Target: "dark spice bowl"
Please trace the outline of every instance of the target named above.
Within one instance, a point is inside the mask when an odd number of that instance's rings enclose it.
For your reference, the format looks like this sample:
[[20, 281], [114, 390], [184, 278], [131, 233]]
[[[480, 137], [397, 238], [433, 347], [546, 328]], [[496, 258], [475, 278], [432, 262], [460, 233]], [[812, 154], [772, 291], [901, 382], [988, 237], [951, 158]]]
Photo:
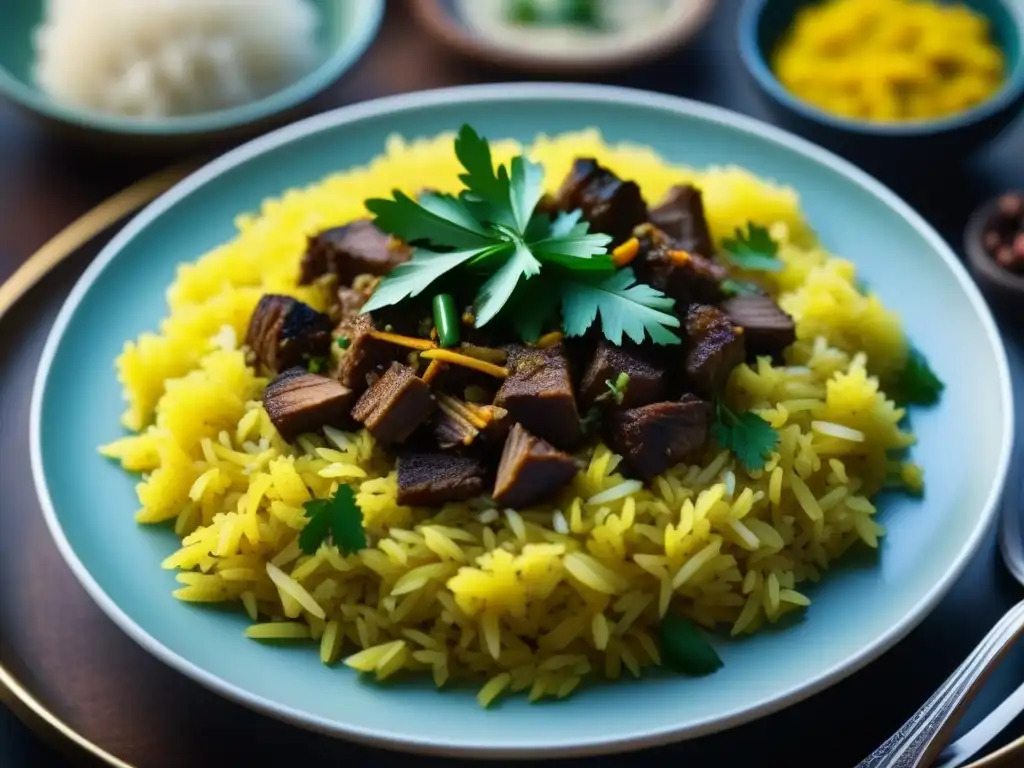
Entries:
[[937, 119], [881, 122], [842, 117], [822, 110], [789, 92], [776, 77], [769, 63], [777, 46], [792, 24], [798, 11], [816, 0], [745, 0], [738, 25], [739, 47], [743, 61], [764, 95], [766, 103], [779, 123], [864, 165], [876, 168], [898, 162], [904, 167], [951, 159], [959, 161], [997, 135], [1022, 112], [1024, 105], [1024, 4], [1016, 0], [960, 0], [971, 8], [989, 19], [993, 42], [1001, 48], [1006, 60], [1007, 76], [1002, 88], [986, 101], [967, 111]]
[[[1015, 217], [1011, 208], [1016, 207], [1017, 232], [1024, 233], [1024, 189], [1013, 192], [1008, 192], [983, 204], [972, 215], [966, 228], [964, 245], [969, 267], [976, 281], [993, 305], [1018, 317], [1024, 317], [1024, 271], [1015, 272], [999, 263], [993, 254], [991, 244], [986, 242], [986, 234], [995, 231], [1001, 238], [1001, 247], [1014, 248], [1008, 243], [1015, 236], [1020, 239], [1024, 234], [1010, 233], [1006, 220]], [[1024, 270], [1024, 258], [1020, 269]]]

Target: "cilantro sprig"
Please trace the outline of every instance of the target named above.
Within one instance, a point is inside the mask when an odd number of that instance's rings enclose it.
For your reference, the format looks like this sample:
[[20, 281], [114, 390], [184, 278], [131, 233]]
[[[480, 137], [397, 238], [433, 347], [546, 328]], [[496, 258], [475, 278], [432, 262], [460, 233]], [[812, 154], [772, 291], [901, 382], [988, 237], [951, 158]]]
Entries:
[[384, 278], [362, 309], [366, 313], [415, 297], [440, 280], [452, 281], [474, 292], [474, 325], [480, 328], [500, 316], [512, 324], [524, 340], [533, 341], [559, 313], [566, 336], [581, 336], [599, 319], [605, 337], [619, 345], [624, 335], [639, 343], [649, 336], [655, 344], [678, 344], [681, 340], [671, 331], [681, 323], [671, 311], [674, 302], [656, 289], [638, 283], [632, 269], [616, 269], [607, 250], [611, 237], [590, 231], [579, 210], [558, 215], [554, 220], [536, 209], [543, 192], [543, 168], [520, 155], [495, 169], [488, 142], [465, 124], [455, 139], [455, 153], [465, 172], [459, 176], [465, 187], [458, 196], [426, 192], [416, 201], [396, 189], [392, 199], [372, 199], [365, 202], [378, 228], [415, 246], [411, 258]]
[[331, 540], [343, 554], [348, 555], [367, 547], [367, 541], [363, 525], [363, 516], [358, 504], [352, 487], [348, 485], [340, 485], [334, 495], [328, 499], [317, 499], [306, 502], [303, 506], [306, 517], [310, 518], [298, 536], [299, 547], [305, 554], [314, 554], [324, 541]]
[[723, 239], [722, 246], [725, 254], [730, 262], [740, 269], [751, 271], [764, 271], [775, 272], [782, 269], [783, 264], [778, 258], [778, 244], [772, 238], [767, 228], [748, 222], [746, 233], [740, 228], [735, 229], [735, 237]]
[[748, 471], [761, 470], [780, 441], [779, 432], [760, 416], [752, 412], [735, 413], [718, 398], [715, 403], [715, 420], [711, 429], [713, 437], [720, 447], [730, 450]]

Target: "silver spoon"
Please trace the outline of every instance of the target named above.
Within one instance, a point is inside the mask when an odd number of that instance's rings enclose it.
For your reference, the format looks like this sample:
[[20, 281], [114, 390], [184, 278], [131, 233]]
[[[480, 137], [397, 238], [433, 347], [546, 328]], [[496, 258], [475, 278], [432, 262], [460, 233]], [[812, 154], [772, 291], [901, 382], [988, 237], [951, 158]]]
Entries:
[[[971, 654], [913, 716], [892, 736], [870, 755], [858, 764], [857, 768], [925, 768], [935, 761], [969, 703], [984, 681], [1016, 639], [1024, 630], [1024, 599], [1012, 607], [983, 639]], [[1018, 582], [1024, 584], [1024, 475], [1020, 475], [1007, 489], [1002, 508], [999, 535], [999, 546], [1005, 565]], [[1021, 706], [1015, 693], [1008, 700], [1010, 708]], [[958, 765], [970, 755], [963, 755], [958, 762], [944, 761], [944, 766]], [[1001, 716], [1007, 716], [1006, 707], [1000, 705]], [[983, 744], [974, 744], [975, 752]]]

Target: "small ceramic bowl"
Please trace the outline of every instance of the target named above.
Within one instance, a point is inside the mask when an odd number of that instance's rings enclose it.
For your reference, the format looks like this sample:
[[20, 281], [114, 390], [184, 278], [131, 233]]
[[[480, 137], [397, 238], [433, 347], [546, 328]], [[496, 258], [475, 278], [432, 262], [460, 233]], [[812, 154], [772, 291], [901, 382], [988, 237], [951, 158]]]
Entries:
[[739, 45], [743, 61], [762, 91], [777, 121], [787, 127], [865, 164], [876, 166], [896, 159], [902, 163], [946, 157], [961, 158], [994, 137], [1019, 115], [1024, 104], [1024, 4], [1017, 0], [960, 0], [990, 20], [994, 41], [1004, 52], [1008, 72], [1004, 85], [992, 98], [965, 112], [932, 120], [917, 120], [885, 123], [842, 117], [824, 111], [790, 93], [776, 78], [769, 63], [778, 43], [791, 26], [798, 11], [815, 0], [745, 0], [738, 25]]
[[66, 137], [103, 149], [112, 149], [118, 152], [145, 151], [182, 151], [225, 140], [238, 140], [250, 137], [300, 116], [318, 94], [327, 88], [359, 59], [376, 36], [384, 11], [384, 0], [360, 0], [356, 2], [338, 2], [334, 0], [312, 0], [319, 17], [317, 38], [322, 58], [318, 66], [286, 87], [260, 99], [232, 108], [211, 112], [152, 120], [101, 113], [59, 103], [38, 88], [33, 77], [33, 33], [44, 17], [45, 0], [11, 0], [6, 4], [0, 30], [0, 92], [36, 116], [44, 126]]
[[656, 23], [622, 33], [552, 40], [546, 33], [532, 34], [529, 28], [519, 30], [499, 22], [488, 10], [499, 6], [498, 0], [412, 0], [412, 10], [426, 31], [460, 54], [498, 66], [544, 75], [585, 75], [634, 66], [654, 60], [682, 46], [703, 28], [716, 4], [716, 0], [665, 0]]
[[1008, 195], [1016, 195], [1024, 200], [1024, 189], [996, 197], [980, 206], [972, 215], [965, 230], [964, 246], [971, 273], [991, 303], [996, 304], [999, 309], [1010, 312], [1019, 317], [1024, 317], [1024, 275], [1013, 273], [999, 265], [983, 246], [983, 236], [999, 210], [1001, 200]]

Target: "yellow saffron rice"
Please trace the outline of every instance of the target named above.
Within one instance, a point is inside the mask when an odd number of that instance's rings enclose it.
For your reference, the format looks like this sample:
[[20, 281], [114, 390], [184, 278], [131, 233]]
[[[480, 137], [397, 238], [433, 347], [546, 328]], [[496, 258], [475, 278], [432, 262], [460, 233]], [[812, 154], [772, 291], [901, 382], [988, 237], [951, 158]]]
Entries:
[[[252, 620], [249, 638], [306, 641], [326, 664], [338, 661], [381, 679], [406, 670], [430, 674], [439, 687], [452, 679], [476, 681], [482, 706], [512, 691], [532, 698], [567, 696], [586, 675], [615, 678], [659, 663], [658, 624], [670, 607], [702, 625], [741, 635], [811, 604], [801, 590], [857, 541], [875, 548], [882, 533], [871, 498], [889, 478], [920, 491], [921, 469], [892, 457], [914, 440], [898, 426], [903, 414], [880, 388], [904, 364], [908, 349], [897, 316], [855, 287], [855, 267], [816, 246], [795, 192], [732, 166], [695, 170], [668, 164], [647, 147], [606, 145], [595, 130], [538, 139], [526, 152], [545, 166], [547, 187], [555, 189], [577, 155], [590, 156], [640, 185], [647, 200], [658, 200], [671, 185], [686, 181], [701, 187], [712, 231], [719, 240], [751, 220], [770, 227], [785, 268], [768, 276], [781, 304], [796, 320], [798, 338], [781, 366], [764, 359], [734, 370], [726, 398], [735, 409], [753, 409], [780, 431], [781, 443], [762, 471], [748, 473], [727, 453], [711, 448], [700, 464], [676, 466], [646, 488], [619, 473], [619, 458], [601, 444], [584, 455], [586, 467], [553, 503], [521, 511], [493, 509], [486, 500], [423, 511], [397, 505], [394, 465], [364, 432], [303, 436], [291, 447], [277, 433], [259, 402], [266, 381], [245, 365], [240, 345], [253, 307], [263, 292], [288, 293], [323, 309], [329, 298], [318, 288], [297, 287], [298, 264], [309, 233], [365, 216], [364, 199], [429, 187], [457, 191], [459, 170], [450, 135], [411, 142], [393, 136], [375, 160], [265, 202], [259, 213], [239, 215], [234, 239], [181, 268], [167, 295], [169, 313], [158, 330], [127, 343], [116, 365], [128, 405], [122, 423], [133, 433], [101, 449], [138, 474], [139, 523], [169, 523], [181, 539], [181, 548], [162, 564], [179, 572], [176, 598], [196, 602], [237, 601]], [[324, 544], [314, 555], [302, 554], [295, 539], [305, 523], [303, 502], [331, 495], [340, 482], [356, 488], [370, 547], [349, 557]], [[514, 141], [494, 142], [497, 163], [523, 150]]]

